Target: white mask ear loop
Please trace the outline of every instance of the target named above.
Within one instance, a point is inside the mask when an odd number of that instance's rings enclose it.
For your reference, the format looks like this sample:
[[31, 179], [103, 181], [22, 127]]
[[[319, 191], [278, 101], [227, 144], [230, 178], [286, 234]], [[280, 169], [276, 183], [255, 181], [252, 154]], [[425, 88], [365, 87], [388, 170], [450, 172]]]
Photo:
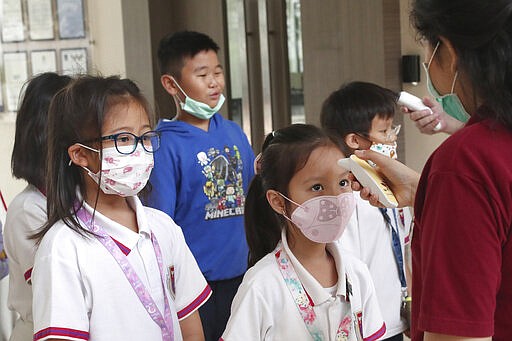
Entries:
[[440, 43], [440, 41], [438, 41], [432, 52], [432, 54], [427, 65], [427, 70], [429, 69], [434, 57], [436, 52], [439, 47]]
[[[177, 92], [173, 97], [176, 97], [175, 102], [176, 114], [180, 113], [181, 109], [182, 111], [184, 106], [185, 106], [185, 102], [188, 97], [188, 96], [181, 87], [178, 83], [175, 78], [171, 76], [171, 80], [172, 79], [174, 83], [182, 93], [182, 94], [185, 98], [182, 101]], [[177, 98], [177, 102], [176, 100]]]
[[[439, 40], [433, 50], [432, 54], [429, 61], [427, 65], [427, 71], [428, 71], [433, 60], [434, 56], [440, 45], [440, 41]], [[453, 94], [455, 85], [458, 75], [458, 71], [456, 71], [452, 84], [450, 93]]]
[[[87, 149], [95, 152], [98, 153], [98, 157], [100, 155], [100, 151], [91, 147], [85, 145], [80, 143], [75, 143], [78, 145]], [[70, 157], [70, 162], [69, 160], [68, 166], [71, 166], [73, 162]]]
[[[185, 97], [185, 98], [188, 97], [188, 96], [181, 87], [174, 77], [171, 76], [171, 80], [172, 79], [174, 83], [182, 93]], [[180, 96], [177, 96], [180, 103], [184, 103], [183, 102], [179, 97]]]
[[99, 154], [101, 152], [97, 149], [95, 149], [86, 145], [84, 145], [80, 143], [76, 143], [77, 145], [81, 145], [80, 146], [92, 151], [93, 151]]
[[451, 88], [451, 94], [453, 94], [454, 93], [454, 89], [455, 85], [458, 75], [458, 71], [456, 71], [455, 74], [453, 82]]

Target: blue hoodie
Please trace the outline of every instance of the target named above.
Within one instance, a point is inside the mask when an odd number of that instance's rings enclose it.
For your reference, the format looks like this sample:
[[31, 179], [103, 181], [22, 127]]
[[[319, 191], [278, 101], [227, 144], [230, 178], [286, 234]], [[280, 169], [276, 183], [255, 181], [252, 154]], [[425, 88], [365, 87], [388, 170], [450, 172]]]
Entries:
[[223, 118], [218, 112], [210, 120], [208, 132], [189, 124], [176, 120], [161, 120], [156, 129], [161, 132], [161, 147], [154, 153], [155, 165], [150, 178], [152, 190], [147, 199], [146, 205], [165, 211], [182, 228], [186, 241], [206, 279], [210, 281], [234, 278], [244, 273], [247, 267], [248, 249], [245, 236], [243, 216], [246, 192], [254, 173], [253, 166], [254, 154], [246, 136], [237, 124]]

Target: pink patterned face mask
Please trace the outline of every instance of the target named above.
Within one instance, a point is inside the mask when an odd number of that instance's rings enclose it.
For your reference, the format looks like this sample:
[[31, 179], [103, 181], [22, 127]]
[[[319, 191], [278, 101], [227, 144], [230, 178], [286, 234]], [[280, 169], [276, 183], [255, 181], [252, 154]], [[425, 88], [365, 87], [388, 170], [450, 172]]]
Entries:
[[343, 193], [337, 196], [321, 196], [310, 199], [301, 204], [295, 202], [281, 194], [287, 200], [298, 206], [294, 211], [289, 219], [283, 211], [283, 216], [297, 226], [306, 237], [312, 241], [319, 243], [328, 243], [333, 242], [339, 239], [343, 233], [355, 208], [355, 200], [352, 192], [348, 193]]
[[[153, 154], [146, 152], [140, 144], [139, 144], [134, 152], [130, 154], [122, 154], [117, 151], [116, 147], [104, 148], [102, 152], [103, 157], [102, 161], [101, 178], [99, 173], [94, 173], [85, 167], [83, 167], [91, 177], [100, 187], [105, 194], [114, 194], [124, 197], [137, 195], [147, 183], [152, 169], [154, 165]], [[99, 153], [98, 150], [82, 145], [86, 148]]]

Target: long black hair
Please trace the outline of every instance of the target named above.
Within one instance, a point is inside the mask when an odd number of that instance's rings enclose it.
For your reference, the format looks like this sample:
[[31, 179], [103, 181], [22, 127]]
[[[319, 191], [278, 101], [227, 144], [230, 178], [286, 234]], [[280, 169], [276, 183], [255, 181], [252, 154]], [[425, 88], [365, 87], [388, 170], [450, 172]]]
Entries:
[[13, 176], [19, 179], [24, 179], [30, 184], [45, 192], [46, 163], [47, 157], [47, 130], [48, 112], [51, 100], [56, 93], [70, 83], [71, 77], [50, 72], [40, 74], [25, 83], [22, 98], [17, 113], [14, 145], [11, 160], [11, 167]]
[[153, 123], [152, 113], [148, 103], [135, 83], [128, 79], [121, 79], [117, 76], [104, 77], [98, 76], [83, 76], [76, 79], [67, 87], [55, 95], [49, 110], [48, 133], [48, 165], [46, 186], [47, 190], [47, 206], [48, 222], [32, 237], [40, 241], [46, 232], [57, 222], [61, 220], [69, 227], [78, 233], [84, 235], [88, 235], [88, 230], [82, 227], [76, 217], [76, 212], [83, 202], [77, 193], [77, 188], [83, 194], [85, 190], [84, 171], [79, 167], [70, 163], [68, 149], [71, 145], [100, 139], [105, 116], [111, 108], [119, 104], [134, 101], [139, 104], [148, 115], [149, 121]]
[[451, 42], [458, 55], [457, 66], [470, 82], [475, 94], [489, 110], [480, 110], [478, 115], [496, 120], [512, 130], [512, 0], [494, 0], [490, 1], [474, 0], [415, 0], [412, 5], [411, 21], [421, 38], [426, 39], [433, 47], [440, 41], [440, 37], [444, 37]]
[[311, 153], [320, 146], [337, 145], [326, 133], [319, 128], [312, 125], [302, 124], [294, 124], [275, 131], [267, 135], [262, 147], [262, 153], [259, 162], [258, 171], [251, 182], [247, 193], [244, 216], [246, 236], [249, 248], [249, 266], [253, 266], [258, 261], [274, 249], [281, 238], [281, 231], [284, 224], [284, 218], [273, 210], [266, 198], [266, 192], [271, 189], [288, 196], [288, 185], [294, 174], [304, 167]]

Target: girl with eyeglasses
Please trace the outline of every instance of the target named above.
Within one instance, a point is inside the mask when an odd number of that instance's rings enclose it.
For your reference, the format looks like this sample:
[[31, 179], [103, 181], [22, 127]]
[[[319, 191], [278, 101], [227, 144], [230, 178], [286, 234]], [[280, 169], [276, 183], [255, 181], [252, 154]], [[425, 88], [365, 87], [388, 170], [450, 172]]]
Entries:
[[84, 76], [56, 95], [50, 108], [49, 119], [48, 177], [47, 181], [48, 221], [35, 237], [39, 243], [33, 273], [33, 286], [34, 340], [64, 339], [69, 340], [203, 340], [202, 328], [197, 309], [207, 300], [211, 292], [186, 244], [180, 228], [163, 212], [143, 206], [136, 195], [144, 188], [153, 167], [153, 152], [159, 148], [159, 134], [151, 130], [153, 121], [147, 101], [133, 82], [127, 79]]

